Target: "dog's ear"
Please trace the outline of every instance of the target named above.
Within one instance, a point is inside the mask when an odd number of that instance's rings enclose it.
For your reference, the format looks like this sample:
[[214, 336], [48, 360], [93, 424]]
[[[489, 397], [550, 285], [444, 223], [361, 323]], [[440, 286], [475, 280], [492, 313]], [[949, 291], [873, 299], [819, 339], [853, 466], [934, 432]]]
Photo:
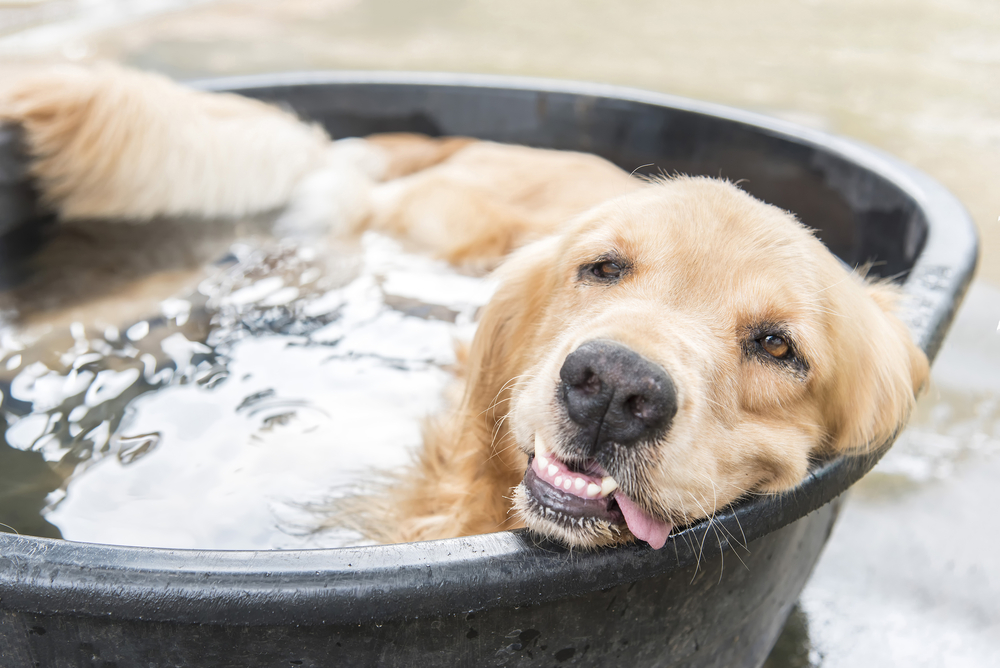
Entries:
[[868, 283], [867, 289], [868, 294], [888, 318], [896, 335], [897, 339], [901, 340], [908, 356], [909, 362], [911, 386], [915, 397], [924, 389], [929, 377], [929, 363], [925, 354], [918, 346], [913, 343], [908, 330], [902, 321], [896, 316], [902, 296], [900, 290], [891, 283], [881, 282]]
[[556, 294], [560, 278], [558, 256], [561, 239], [557, 236], [550, 236], [524, 247], [512, 254], [496, 271], [497, 289], [491, 300], [483, 309], [471, 348], [466, 373], [467, 383], [464, 403], [468, 411], [480, 413], [482, 421], [491, 423], [501, 418], [509, 407], [510, 392], [516, 381], [535, 361], [535, 353], [549, 303]]
[[840, 313], [851, 314], [836, 324], [834, 369], [828, 381], [828, 419], [833, 449], [838, 452], [863, 453], [879, 447], [895, 435], [908, 419], [917, 395], [927, 382], [929, 371], [928, 361], [922, 350], [914, 344], [906, 327], [894, 314], [900, 299], [899, 289], [885, 282], [866, 282], [863, 288], [865, 298], [853, 300], [840, 308]]
[[424, 443], [415, 466], [391, 487], [386, 496], [392, 502], [386, 506], [375, 506], [367, 497], [360, 507], [352, 507], [368, 536], [388, 542], [423, 540], [490, 532], [509, 527], [510, 491], [523, 477], [526, 456], [506, 439], [507, 421], [503, 419], [509, 408], [511, 387], [533, 356], [540, 323], [557, 283], [557, 271], [552, 260], [558, 249], [555, 241], [547, 239], [516, 251], [497, 271], [499, 286], [490, 302], [483, 309], [476, 336], [468, 352], [465, 369], [458, 374], [465, 379], [465, 392], [453, 411], [429, 420], [424, 424]]

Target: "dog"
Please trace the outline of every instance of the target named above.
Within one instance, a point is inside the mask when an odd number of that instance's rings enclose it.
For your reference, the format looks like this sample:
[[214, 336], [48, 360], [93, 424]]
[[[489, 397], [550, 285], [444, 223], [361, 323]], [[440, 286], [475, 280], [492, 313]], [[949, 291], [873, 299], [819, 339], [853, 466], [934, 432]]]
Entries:
[[903, 426], [928, 375], [928, 361], [894, 313], [899, 297], [894, 286], [850, 272], [791, 214], [755, 199], [730, 182], [700, 177], [637, 178], [599, 157], [474, 140], [395, 134], [335, 140], [289, 113], [240, 96], [193, 91], [159, 76], [107, 66], [50, 70], [9, 83], [0, 92], [0, 120], [20, 125], [41, 199], [65, 220], [96, 218], [141, 222], [164, 216], [227, 217], [283, 209], [279, 223], [321, 226], [346, 237], [370, 229], [393, 235], [409, 247], [474, 270], [494, 269], [499, 288], [481, 314], [450, 408], [427, 420], [417, 462], [391, 483], [340, 501], [329, 523], [358, 528], [373, 541], [389, 543], [461, 536], [523, 526], [574, 548], [588, 549], [640, 541], [661, 549], [673, 529], [707, 517], [746, 495], [781, 493], [799, 486], [814, 460], [843, 454], [864, 455], [891, 439]]

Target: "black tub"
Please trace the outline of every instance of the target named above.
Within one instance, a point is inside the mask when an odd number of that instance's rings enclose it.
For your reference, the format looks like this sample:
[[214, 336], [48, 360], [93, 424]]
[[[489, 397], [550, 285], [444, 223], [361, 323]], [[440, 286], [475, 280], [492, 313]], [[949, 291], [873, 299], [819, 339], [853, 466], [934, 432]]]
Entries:
[[[777, 498], [755, 498], [673, 537], [660, 552], [641, 546], [574, 554], [517, 531], [426, 543], [350, 549], [258, 552], [182, 551], [103, 546], [0, 534], [0, 666], [247, 666], [434, 665], [759, 666], [766, 657], [827, 538], [837, 514], [839, 495], [874, 464], [868, 460], [837, 459], [820, 465], [799, 489]], [[592, 151], [630, 170], [680, 172], [748, 180], [742, 186], [762, 199], [797, 212], [846, 263], [878, 260], [877, 272], [900, 277], [909, 296], [908, 321], [915, 340], [933, 358], [977, 262], [975, 227], [959, 203], [936, 182], [890, 157], [848, 141], [736, 110], [666, 96], [601, 86], [476, 76], [326, 73], [240, 78], [203, 84], [285, 104], [339, 136], [396, 130], [466, 135], [538, 146]], [[20, 257], [37, 213], [19, 166], [10, 153], [12, 133], [0, 131], [0, 231], [15, 230], [0, 241], [7, 262]]]

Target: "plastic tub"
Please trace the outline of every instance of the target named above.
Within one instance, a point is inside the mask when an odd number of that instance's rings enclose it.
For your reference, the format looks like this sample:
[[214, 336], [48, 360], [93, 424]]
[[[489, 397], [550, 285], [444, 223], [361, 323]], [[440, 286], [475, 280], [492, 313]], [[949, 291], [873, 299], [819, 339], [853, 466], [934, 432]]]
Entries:
[[[660, 552], [637, 545], [589, 553], [571, 552], [518, 531], [414, 544], [323, 550], [239, 552], [114, 547], [0, 534], [0, 666], [302, 666], [383, 665], [759, 666], [767, 655], [823, 547], [837, 515], [839, 495], [876, 462], [870, 458], [843, 458], [819, 464], [800, 488], [779, 497], [754, 497], [674, 536]], [[848, 264], [877, 259], [879, 274], [899, 276], [910, 299], [906, 318], [916, 341], [933, 358], [969, 282], [978, 255], [975, 228], [961, 205], [935, 181], [890, 157], [856, 143], [737, 110], [668, 96], [603, 86], [480, 76], [355, 73], [317, 73], [246, 77], [199, 84], [283, 103], [340, 137], [386, 131], [417, 131], [435, 135], [464, 135], [544, 147], [591, 151], [631, 170], [713, 175], [738, 180], [754, 195], [798, 214]], [[0, 130], [0, 226], [4, 276], [13, 281], [41, 223], [9, 130]]]

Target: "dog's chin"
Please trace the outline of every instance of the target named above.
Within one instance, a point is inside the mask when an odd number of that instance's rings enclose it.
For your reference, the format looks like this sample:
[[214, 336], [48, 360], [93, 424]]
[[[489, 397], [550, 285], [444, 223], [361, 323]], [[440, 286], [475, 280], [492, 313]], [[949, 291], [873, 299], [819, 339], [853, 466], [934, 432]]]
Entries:
[[673, 527], [671, 522], [650, 513], [619, 487], [618, 483], [597, 460], [586, 460], [568, 464], [554, 456], [541, 438], [536, 435], [535, 454], [530, 455], [523, 481], [514, 491], [514, 507], [519, 517], [529, 529], [575, 548], [587, 549], [623, 544], [638, 540], [648, 542], [655, 550], [663, 547]]
[[[576, 515], [567, 509], [548, 503], [551, 499], [542, 500], [535, 485], [523, 482], [513, 490], [514, 511], [529, 530], [562, 543], [572, 548], [588, 550], [630, 543], [635, 540], [618, 511], [618, 521], [593, 515]], [[559, 490], [539, 481], [543, 485], [550, 488], [554, 494], [559, 494]], [[532, 475], [530, 467], [526, 476]]]

